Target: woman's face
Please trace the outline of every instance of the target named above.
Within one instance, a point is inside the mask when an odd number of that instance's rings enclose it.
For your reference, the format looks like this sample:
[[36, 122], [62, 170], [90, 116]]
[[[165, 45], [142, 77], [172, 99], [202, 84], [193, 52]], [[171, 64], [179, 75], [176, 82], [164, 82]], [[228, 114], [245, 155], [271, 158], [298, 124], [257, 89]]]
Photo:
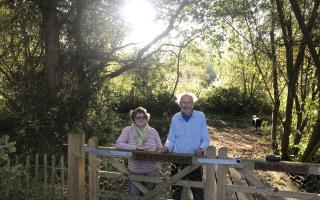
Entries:
[[147, 120], [147, 116], [143, 113], [137, 113], [134, 119], [134, 123], [139, 127], [144, 127], [146, 124]]

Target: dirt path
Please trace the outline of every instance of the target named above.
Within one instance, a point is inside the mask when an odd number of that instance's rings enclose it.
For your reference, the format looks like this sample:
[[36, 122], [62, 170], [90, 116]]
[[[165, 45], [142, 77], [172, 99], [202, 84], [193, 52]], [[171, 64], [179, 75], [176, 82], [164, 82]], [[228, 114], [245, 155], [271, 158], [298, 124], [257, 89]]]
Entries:
[[262, 135], [255, 131], [250, 128], [243, 129], [231, 128], [213, 127], [209, 127], [209, 132], [212, 138], [212, 144], [217, 147], [223, 146], [228, 148], [228, 157], [240, 156], [244, 158], [260, 159], [264, 159], [266, 155], [270, 154], [271, 146], [267, 142], [262, 139]]
[[[212, 139], [211, 144], [217, 147], [223, 146], [228, 148], [228, 157], [232, 157], [239, 156], [243, 158], [255, 159], [264, 160], [267, 155], [271, 153], [271, 147], [270, 142], [266, 141], [266, 138], [263, 138], [262, 134], [249, 128], [242, 129], [238, 128], [214, 127], [209, 127], [209, 132]], [[257, 178], [266, 186], [284, 191], [298, 191], [296, 184], [291, 181], [289, 177], [286, 173], [278, 172], [272, 172], [254, 171]], [[269, 197], [268, 200], [275, 199], [279, 200], [285, 198], [277, 198]], [[262, 199], [256, 197], [253, 199]], [[232, 197], [237, 196], [235, 195], [231, 195]], [[235, 199], [233, 198], [227, 198], [230, 199]]]

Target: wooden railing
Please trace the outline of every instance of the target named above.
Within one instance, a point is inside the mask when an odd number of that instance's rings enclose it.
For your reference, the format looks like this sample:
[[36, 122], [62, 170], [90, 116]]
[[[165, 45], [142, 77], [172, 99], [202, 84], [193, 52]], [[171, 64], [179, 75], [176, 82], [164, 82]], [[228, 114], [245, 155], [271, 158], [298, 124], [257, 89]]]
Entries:
[[[105, 177], [119, 179], [119, 178], [128, 179], [135, 182], [135, 185], [141, 190], [144, 195], [138, 199], [157, 199], [160, 193], [171, 185], [179, 185], [184, 187], [186, 192], [190, 191], [190, 187], [196, 187], [204, 189], [205, 200], [227, 200], [227, 193], [257, 194], [266, 199], [273, 197], [284, 197], [298, 199], [320, 199], [320, 194], [303, 192], [281, 191], [276, 188], [270, 188], [261, 183], [252, 173], [253, 170], [276, 171], [280, 171], [292, 173], [320, 175], [320, 164], [315, 164], [284, 162], [273, 162], [260, 160], [242, 159], [240, 163], [232, 165], [220, 164], [207, 164], [203, 165], [205, 170], [203, 182], [180, 180], [183, 176], [200, 165], [196, 163], [197, 157], [189, 155], [192, 161], [190, 165], [179, 173], [172, 177], [149, 177], [132, 175], [125, 166], [114, 156], [109, 155], [105, 157], [107, 161], [113, 165], [119, 171], [104, 171], [99, 169], [98, 160], [102, 155], [97, 155], [92, 151], [88, 153], [89, 160], [88, 167], [88, 189], [87, 198], [94, 200], [100, 199], [102, 195], [107, 198], [108, 194], [117, 195], [118, 199], [136, 199], [125, 194], [115, 194], [110, 191], [106, 191], [102, 194], [98, 187], [99, 183], [99, 177]], [[70, 185], [70, 199], [85, 199], [85, 189], [84, 185], [85, 173], [84, 163], [85, 161], [84, 142], [84, 136], [74, 135], [69, 137], [69, 162], [75, 162], [69, 164], [70, 169], [68, 169], [70, 182], [75, 185]], [[228, 160], [227, 155], [227, 149], [223, 147], [218, 149], [211, 147], [206, 151], [206, 158], [213, 159], [219, 159]], [[250, 186], [237, 185], [229, 183], [227, 173], [232, 170], [248, 182]], [[104, 148], [96, 146], [98, 143], [97, 138], [90, 138], [87, 148], [99, 150]], [[140, 182], [143, 181], [157, 183], [155, 189], [148, 191]], [[149, 152], [150, 155], [157, 155], [160, 153], [155, 153]], [[179, 154], [171, 154], [179, 158]], [[70, 158], [71, 155], [75, 158]]]

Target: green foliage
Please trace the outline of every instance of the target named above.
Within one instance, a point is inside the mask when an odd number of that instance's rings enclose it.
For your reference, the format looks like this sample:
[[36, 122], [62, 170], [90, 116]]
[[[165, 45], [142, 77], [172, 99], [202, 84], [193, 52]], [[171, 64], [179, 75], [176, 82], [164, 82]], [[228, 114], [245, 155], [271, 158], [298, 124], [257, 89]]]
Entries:
[[4, 136], [0, 138], [0, 196], [3, 197], [6, 195], [6, 191], [12, 186], [11, 181], [12, 180], [16, 178], [21, 172], [18, 167], [19, 166], [12, 167], [8, 166], [9, 158], [10, 160], [9, 156], [10, 154], [16, 152], [15, 143], [13, 142], [8, 143], [9, 136]]
[[122, 113], [127, 113], [131, 110], [139, 106], [143, 106], [153, 115], [162, 116], [166, 116], [170, 115], [175, 112], [178, 108], [175, 102], [174, 96], [172, 93], [172, 81], [163, 81], [168, 80], [171, 74], [167, 71], [171, 69], [163, 65], [161, 69], [159, 65], [158, 67], [158, 62], [157, 58], [154, 58], [136, 70], [127, 73], [120, 77], [115, 78], [107, 84], [108, 89], [103, 93], [109, 97], [105, 99], [110, 103], [110, 107], [115, 111]]
[[234, 115], [251, 114], [255, 114], [259, 113], [270, 114], [271, 112], [271, 107], [268, 103], [262, 100], [263, 98], [256, 97], [249, 99], [245, 99], [247, 98], [242, 91], [237, 88], [228, 88], [218, 87], [207, 91], [206, 95], [197, 102], [197, 108], [205, 111], [211, 113], [218, 113]]

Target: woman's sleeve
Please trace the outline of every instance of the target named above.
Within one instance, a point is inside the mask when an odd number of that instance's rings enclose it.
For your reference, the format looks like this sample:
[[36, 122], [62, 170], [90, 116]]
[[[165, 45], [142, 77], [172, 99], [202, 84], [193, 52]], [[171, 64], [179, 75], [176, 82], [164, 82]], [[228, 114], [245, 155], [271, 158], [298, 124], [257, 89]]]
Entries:
[[163, 147], [160, 137], [157, 131], [155, 129], [155, 137], [156, 149], [157, 151], [162, 149]]
[[134, 149], [136, 149], [136, 145], [132, 144], [129, 144], [129, 139], [130, 129], [127, 128], [123, 129], [123, 130], [121, 134], [117, 140], [115, 145], [113, 146], [117, 149], [136, 150]]

